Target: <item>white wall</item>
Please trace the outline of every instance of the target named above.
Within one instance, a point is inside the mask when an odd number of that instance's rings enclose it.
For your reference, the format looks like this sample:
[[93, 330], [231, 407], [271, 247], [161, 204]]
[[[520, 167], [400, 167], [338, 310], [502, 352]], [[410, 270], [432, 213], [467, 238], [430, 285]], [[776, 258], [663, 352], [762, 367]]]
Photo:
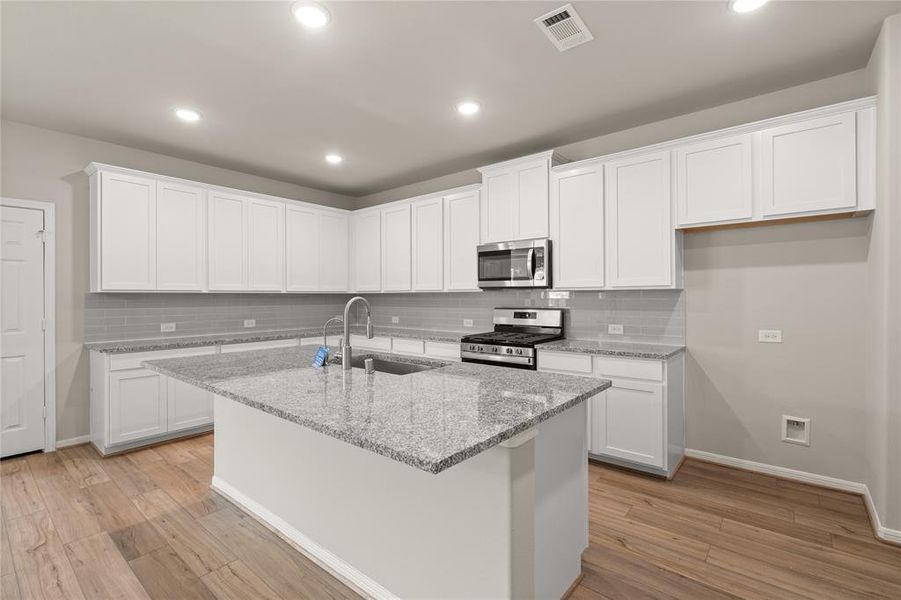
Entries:
[[[866, 412], [862, 410], [867, 377], [865, 357], [869, 218], [850, 219], [686, 234], [684, 238], [684, 269], [686, 296], [686, 446], [693, 449], [860, 482], [865, 453]], [[784, 443], [779, 439], [782, 414], [811, 418], [811, 446], [806, 447]], [[783, 344], [762, 344], [757, 341], [758, 329], [782, 329]]]
[[83, 349], [84, 302], [89, 276], [88, 245], [88, 179], [82, 171], [89, 162], [96, 161], [247, 190], [345, 208], [350, 205], [351, 199], [341, 195], [320, 191], [85, 138], [3, 120], [0, 125], [0, 196], [53, 202], [56, 207], [56, 329], [57, 435], [59, 440], [88, 434], [88, 355]]
[[867, 308], [868, 320], [866, 411], [868, 418], [865, 447], [867, 481], [884, 526], [901, 531], [901, 13], [886, 20], [874, 49], [868, 69], [878, 93], [877, 172], [877, 205], [869, 248], [869, 296]]

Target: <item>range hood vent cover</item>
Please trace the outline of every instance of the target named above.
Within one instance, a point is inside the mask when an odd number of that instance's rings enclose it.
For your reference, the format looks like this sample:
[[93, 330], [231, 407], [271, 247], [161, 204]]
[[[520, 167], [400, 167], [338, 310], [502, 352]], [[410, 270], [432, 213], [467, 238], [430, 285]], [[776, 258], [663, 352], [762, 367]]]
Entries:
[[570, 3], [560, 8], [535, 19], [536, 24], [545, 34], [559, 51], [564, 51], [592, 40], [593, 36]]

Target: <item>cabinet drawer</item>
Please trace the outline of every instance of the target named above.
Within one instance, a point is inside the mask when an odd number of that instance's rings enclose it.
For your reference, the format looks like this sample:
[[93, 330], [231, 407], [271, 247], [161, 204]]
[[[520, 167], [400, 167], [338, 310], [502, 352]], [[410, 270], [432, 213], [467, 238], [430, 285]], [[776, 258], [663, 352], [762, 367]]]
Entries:
[[425, 343], [425, 355], [438, 358], [445, 358], [455, 360], [460, 360], [460, 343], [443, 342], [427, 341]]
[[393, 352], [400, 354], [413, 354], [422, 355], [424, 352], [424, 344], [423, 340], [400, 338], [393, 338], [392, 343]]
[[592, 356], [587, 354], [565, 353], [558, 353], [539, 350], [538, 355], [538, 366], [539, 370], [544, 370], [561, 371], [589, 375], [592, 373]]
[[109, 367], [110, 371], [115, 371], [141, 368], [142, 362], [152, 360], [196, 356], [213, 354], [217, 353], [217, 347], [212, 346], [198, 348], [165, 350], [129, 353], [125, 354], [112, 355], [109, 360]]
[[663, 361], [635, 359], [626, 359], [597, 356], [595, 360], [595, 374], [600, 377], [612, 378], [616, 377], [657, 381], [663, 381]]
[[392, 344], [392, 339], [389, 337], [381, 337], [377, 336], [370, 339], [364, 335], [352, 334], [350, 337], [350, 343], [352, 348], [357, 349], [364, 349], [390, 352]]
[[223, 345], [221, 349], [222, 353], [230, 353], [277, 348], [293, 347], [298, 345], [298, 338], [292, 338], [292, 339], [242, 343]]

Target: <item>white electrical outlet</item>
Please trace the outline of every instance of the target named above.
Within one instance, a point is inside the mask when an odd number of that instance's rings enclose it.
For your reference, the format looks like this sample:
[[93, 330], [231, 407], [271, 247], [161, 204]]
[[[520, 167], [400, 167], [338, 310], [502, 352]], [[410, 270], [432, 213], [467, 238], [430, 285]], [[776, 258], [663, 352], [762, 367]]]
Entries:
[[810, 419], [786, 415], [782, 415], [782, 431], [781, 438], [783, 442], [806, 446], [810, 447]]
[[392, 316], [391, 319], [392, 324], [398, 324], [400, 321], [398, 316]]
[[782, 343], [782, 330], [764, 330], [762, 329], [758, 331], [758, 341], [761, 343]]
[[598, 292], [598, 298], [600, 299], [604, 299], [605, 297], [605, 292]]
[[624, 331], [622, 324], [608, 324], [608, 334], [617, 335], [623, 335]]
[[463, 326], [466, 327], [473, 327], [473, 320], [471, 319], [463, 319]]
[[161, 323], [160, 327], [160, 331], [163, 332], [172, 332], [176, 331], [176, 323]]
[[255, 319], [244, 319], [243, 324], [244, 328], [252, 328], [256, 326], [256, 323]]
[[571, 295], [571, 291], [548, 291], [547, 295], [548, 299], [553, 300], [561, 300], [570, 299]]

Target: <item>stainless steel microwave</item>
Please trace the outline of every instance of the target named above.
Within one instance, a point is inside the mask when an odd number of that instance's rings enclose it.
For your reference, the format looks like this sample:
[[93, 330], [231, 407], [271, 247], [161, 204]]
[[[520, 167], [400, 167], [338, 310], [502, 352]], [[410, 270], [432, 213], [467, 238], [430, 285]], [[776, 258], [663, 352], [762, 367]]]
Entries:
[[542, 238], [478, 245], [478, 284], [480, 288], [548, 288], [551, 284], [550, 259], [551, 243], [549, 239]]

